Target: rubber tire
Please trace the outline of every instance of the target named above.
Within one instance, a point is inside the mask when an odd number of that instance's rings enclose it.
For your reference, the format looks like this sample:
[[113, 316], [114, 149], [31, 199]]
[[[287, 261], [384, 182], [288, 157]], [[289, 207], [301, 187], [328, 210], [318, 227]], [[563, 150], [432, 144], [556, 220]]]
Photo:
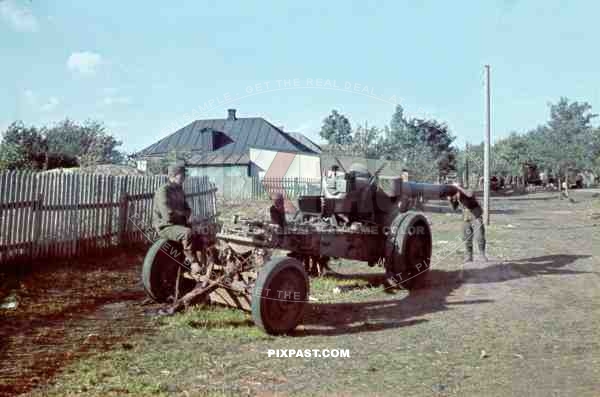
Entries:
[[[177, 268], [184, 263], [184, 257], [181, 244], [175, 241], [164, 239], [159, 239], [149, 249], [144, 259], [142, 271], [142, 279], [144, 288], [148, 296], [155, 301], [159, 303], [164, 303], [168, 302], [168, 298], [174, 294], [177, 272]], [[196, 283], [182, 276], [184, 270], [183, 266], [179, 282], [179, 297], [184, 295], [195, 287]]]
[[[274, 335], [286, 334], [295, 329], [301, 319], [308, 299], [309, 289], [309, 279], [301, 262], [294, 258], [285, 256], [273, 258], [260, 269], [256, 282], [252, 298], [252, 316], [254, 323], [266, 333]], [[297, 291], [300, 295], [294, 299], [292, 303], [284, 303], [294, 312], [286, 313], [286, 307], [281, 308], [283, 299], [278, 299], [278, 294], [275, 293], [277, 285], [286, 274], [289, 277], [295, 277], [293, 283], [299, 287]], [[269, 314], [273, 314], [273, 309], [281, 309], [284, 313], [276, 319], [269, 318]], [[261, 292], [266, 291], [265, 297]]]
[[[418, 288], [421, 284], [430, 268], [431, 263], [432, 245], [432, 239], [430, 227], [426, 217], [422, 214], [417, 212], [398, 213], [392, 224], [396, 233], [388, 236], [386, 246], [386, 270], [388, 274], [395, 275], [401, 274], [402, 279], [399, 280], [403, 288], [410, 290]], [[420, 248], [415, 245], [415, 240], [419, 240]], [[417, 234], [410, 234], [410, 230], [417, 231]], [[423, 227], [422, 234], [419, 230], [418, 227]], [[396, 276], [396, 281], [400, 278]]]

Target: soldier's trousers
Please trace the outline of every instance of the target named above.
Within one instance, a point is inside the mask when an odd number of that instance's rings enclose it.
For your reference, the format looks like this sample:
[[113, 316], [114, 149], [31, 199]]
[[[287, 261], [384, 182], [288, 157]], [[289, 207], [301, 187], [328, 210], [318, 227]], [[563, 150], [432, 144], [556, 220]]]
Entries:
[[191, 262], [198, 262], [196, 255], [196, 248], [193, 239], [193, 233], [191, 228], [186, 226], [178, 225], [174, 225], [170, 226], [167, 226], [161, 229], [158, 233], [160, 237], [166, 239], [180, 242], [182, 244], [185, 257]]
[[463, 230], [463, 239], [465, 246], [465, 256], [472, 259], [473, 253], [473, 240], [474, 234], [477, 241], [478, 246], [480, 254], [485, 254], [486, 243], [485, 236], [485, 229], [483, 219], [481, 217], [470, 220], [472, 221], [466, 220], [464, 221]]

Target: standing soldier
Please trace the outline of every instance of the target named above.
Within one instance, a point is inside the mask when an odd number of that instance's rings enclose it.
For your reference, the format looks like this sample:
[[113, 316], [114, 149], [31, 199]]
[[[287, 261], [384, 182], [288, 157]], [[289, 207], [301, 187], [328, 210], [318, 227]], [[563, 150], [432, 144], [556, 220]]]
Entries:
[[278, 225], [282, 228], [284, 228], [286, 224], [285, 212], [284, 201], [284, 197], [282, 193], [278, 192], [273, 195], [273, 205], [269, 208], [269, 212], [271, 223]]
[[464, 261], [469, 262], [473, 261], [473, 236], [475, 233], [481, 258], [483, 261], [487, 261], [486, 250], [485, 229], [483, 219], [483, 210], [472, 192], [464, 189], [457, 185], [455, 185], [457, 189], [457, 193], [453, 196], [448, 197], [453, 209], [456, 210], [460, 203], [463, 213], [463, 240], [465, 244], [465, 254]]
[[153, 226], [161, 238], [177, 241], [182, 244], [185, 257], [189, 262], [191, 267], [191, 274], [196, 275], [202, 271], [198, 260], [196, 256], [196, 249], [192, 234], [192, 229], [188, 221], [191, 214], [191, 209], [186, 200], [182, 185], [185, 179], [185, 167], [181, 165], [173, 165], [168, 167], [168, 182], [157, 190], [154, 197], [153, 212]]

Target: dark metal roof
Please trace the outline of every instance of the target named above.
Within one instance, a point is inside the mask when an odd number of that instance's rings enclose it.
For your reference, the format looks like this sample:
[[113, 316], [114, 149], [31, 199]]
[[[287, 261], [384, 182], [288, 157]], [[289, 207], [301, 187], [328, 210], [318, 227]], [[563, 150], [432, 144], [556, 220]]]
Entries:
[[322, 151], [321, 147], [313, 141], [304, 135], [300, 133], [294, 132], [286, 132], [286, 133], [299, 142], [313, 151], [320, 154]]
[[[195, 161], [208, 160], [215, 165], [218, 158], [222, 159], [221, 164], [232, 164], [227, 162], [235, 159], [235, 155], [239, 155], [233, 164], [239, 164], [242, 154], [247, 156], [249, 147], [260, 149], [299, 153], [319, 154], [318, 152], [274, 126], [263, 118], [238, 118], [236, 119], [219, 119], [197, 120], [137, 153], [136, 157], [162, 157], [172, 151], [186, 151], [199, 154]], [[224, 133], [232, 141], [214, 151], [212, 146], [215, 133]]]
[[228, 153], [223, 150], [218, 150], [205, 154], [199, 154], [194, 156], [187, 160], [187, 165], [222, 165], [226, 164], [231, 165], [246, 165], [250, 163], [250, 159], [248, 154], [232, 153]]

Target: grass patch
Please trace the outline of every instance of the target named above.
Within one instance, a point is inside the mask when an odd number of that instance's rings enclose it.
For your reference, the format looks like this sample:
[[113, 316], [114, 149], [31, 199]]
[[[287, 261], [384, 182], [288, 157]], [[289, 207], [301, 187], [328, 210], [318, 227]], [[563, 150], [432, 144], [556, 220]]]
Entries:
[[[291, 336], [275, 337], [264, 334], [253, 325], [251, 315], [238, 310], [219, 307], [197, 307], [171, 317], [147, 320], [149, 333], [135, 334], [111, 346], [109, 350], [80, 359], [61, 369], [53, 384], [35, 391], [33, 395], [56, 396], [81, 394], [95, 396], [127, 395], [398, 395], [597, 395], [598, 364], [593, 352], [598, 350], [599, 308], [593, 298], [598, 285], [590, 273], [592, 259], [581, 255], [592, 251], [590, 229], [580, 227], [588, 217], [589, 206], [571, 204], [564, 200], [545, 200], [545, 195], [535, 195], [530, 199], [498, 201], [487, 235], [490, 256], [504, 263], [462, 265], [462, 219], [460, 214], [427, 214], [432, 224], [434, 252], [451, 251], [432, 271], [424, 288], [409, 292], [387, 294], [380, 286], [367, 295], [369, 281], [383, 273], [382, 267], [369, 268], [365, 263], [332, 259], [331, 268], [339, 274], [311, 279], [311, 295], [320, 300], [310, 304], [303, 326]], [[267, 349], [335, 349], [350, 349], [351, 359], [267, 358]], [[120, 325], [113, 321], [111, 329], [98, 331], [107, 333]], [[139, 281], [138, 271], [132, 280]]]
[[372, 285], [366, 280], [358, 278], [339, 279], [331, 277], [325, 276], [311, 280], [311, 291], [310, 296], [316, 299], [321, 303], [337, 301], [343, 299], [346, 301], [358, 301], [363, 300], [365, 296], [376, 294], [382, 291], [382, 287]]
[[158, 321], [162, 329], [167, 330], [173, 330], [176, 332], [189, 332], [199, 336], [215, 336], [223, 338], [235, 338], [241, 341], [246, 341], [266, 339], [272, 338], [254, 326], [250, 313], [235, 309], [216, 306], [196, 306], [190, 308], [183, 313], [179, 313], [171, 317], [160, 318]]
[[252, 342], [273, 340], [277, 338], [265, 334], [255, 327], [249, 314], [239, 310], [217, 307], [196, 307], [170, 317], [160, 318], [156, 320], [154, 325], [159, 328], [152, 336], [146, 336], [137, 341], [133, 341], [120, 345], [115, 349], [81, 360], [66, 368], [59, 380], [51, 388], [44, 390], [43, 395], [57, 396], [82, 393], [93, 396], [120, 395], [126, 394], [139, 395], [167, 395], [193, 389], [195, 393], [214, 395], [225, 395], [216, 386], [202, 389], [203, 380], [213, 379], [216, 383], [226, 377], [226, 368], [235, 364], [230, 360], [220, 360], [227, 355], [246, 352], [244, 346]]

